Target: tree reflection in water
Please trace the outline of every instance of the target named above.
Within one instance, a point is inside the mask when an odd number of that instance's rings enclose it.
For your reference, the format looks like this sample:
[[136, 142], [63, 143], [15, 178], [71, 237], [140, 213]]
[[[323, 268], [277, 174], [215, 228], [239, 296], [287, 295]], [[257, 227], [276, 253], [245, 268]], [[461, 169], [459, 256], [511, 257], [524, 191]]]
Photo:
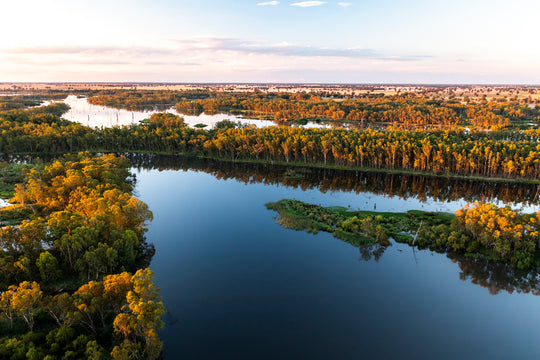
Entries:
[[479, 258], [472, 258], [457, 254], [448, 254], [446, 255], [461, 268], [460, 279], [464, 281], [470, 280], [473, 284], [479, 285], [488, 289], [491, 294], [495, 295], [502, 291], [507, 292], [511, 294], [515, 292], [520, 293], [529, 293], [535, 295], [540, 295], [540, 273], [537, 271], [525, 271], [516, 269], [511, 267], [505, 263]]
[[376, 262], [380, 262], [379, 261], [384, 253], [388, 247], [377, 244], [375, 245], [359, 245], [358, 248], [361, 255], [360, 260], [363, 261], [371, 261], [372, 259]]
[[248, 184], [260, 183], [270, 185], [278, 185], [305, 190], [318, 189], [324, 193], [328, 191], [339, 191], [359, 193], [366, 192], [391, 197], [395, 196], [403, 199], [414, 198], [422, 202], [433, 200], [444, 202], [463, 200], [470, 203], [477, 201], [515, 203], [526, 205], [536, 204], [537, 198], [538, 185], [514, 182], [497, 182], [484, 180], [458, 179], [443, 177], [398, 174], [312, 168], [292, 167], [264, 164], [239, 163], [161, 155], [141, 154], [123, 154], [131, 160], [133, 168], [144, 169], [199, 171], [210, 174], [218, 179], [231, 179]]
[[[480, 258], [468, 257], [462, 254], [450, 253], [445, 254], [452, 262], [457, 264], [461, 270], [459, 276], [461, 281], [469, 281], [473, 284], [486, 288], [491, 295], [496, 295], [501, 292], [530, 294], [535, 295], [540, 295], [540, 273], [537, 271], [525, 271], [513, 268], [506, 263]], [[361, 256], [359, 260], [367, 262], [373, 260], [378, 263], [388, 247], [378, 245], [374, 246], [362, 245], [358, 247]], [[414, 249], [413, 250], [413, 256], [415, 256]]]

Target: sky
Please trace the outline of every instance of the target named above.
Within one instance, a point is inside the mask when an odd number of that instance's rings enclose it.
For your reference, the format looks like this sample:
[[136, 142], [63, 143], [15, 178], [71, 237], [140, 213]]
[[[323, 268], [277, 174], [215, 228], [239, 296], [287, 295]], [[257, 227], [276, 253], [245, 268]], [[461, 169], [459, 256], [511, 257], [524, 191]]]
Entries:
[[188, 82], [337, 83], [498, 84], [540, 84], [540, 27], [538, 23], [540, 0], [451, 0], [344, 0], [340, 1], [262, 0], [22, 0], [3, 0], [0, 4], [2, 31], [0, 39], [0, 82]]

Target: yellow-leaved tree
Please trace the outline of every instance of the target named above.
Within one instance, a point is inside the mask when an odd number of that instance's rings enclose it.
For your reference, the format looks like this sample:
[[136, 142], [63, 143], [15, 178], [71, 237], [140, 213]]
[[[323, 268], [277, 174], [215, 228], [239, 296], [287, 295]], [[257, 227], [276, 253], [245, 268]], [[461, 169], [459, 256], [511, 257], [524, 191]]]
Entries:
[[127, 294], [127, 304], [122, 307], [122, 312], [115, 317], [114, 324], [114, 331], [124, 339], [121, 344], [114, 347], [111, 353], [112, 357], [116, 360], [139, 359], [146, 359], [150, 360], [158, 358], [161, 352], [162, 344], [158, 337], [157, 330], [163, 327], [163, 323], [160, 317], [164, 314], [164, 307], [159, 295], [159, 291], [152, 282], [153, 274], [151, 270], [147, 269], [143, 269], [137, 271], [131, 278], [131, 289]]

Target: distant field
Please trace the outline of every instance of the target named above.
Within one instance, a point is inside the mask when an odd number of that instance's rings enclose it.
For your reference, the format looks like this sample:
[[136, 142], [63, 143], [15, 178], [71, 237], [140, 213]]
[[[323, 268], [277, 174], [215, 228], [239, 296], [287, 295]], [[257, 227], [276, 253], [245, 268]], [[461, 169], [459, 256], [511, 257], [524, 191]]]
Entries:
[[242, 91], [285, 92], [319, 92], [324, 91], [353, 96], [367, 93], [378, 94], [389, 96], [401, 93], [417, 93], [438, 98], [445, 98], [456, 97], [460, 99], [467, 97], [472, 101], [485, 99], [488, 101], [507, 98], [507, 99], [530, 100], [536, 102], [540, 97], [540, 85], [529, 85], [525, 86], [515, 85], [499, 85], [495, 86], [473, 85], [386, 85], [339, 84], [202, 84], [132, 83], [0, 83], [0, 93], [11, 92], [26, 92], [50, 90], [55, 91], [72, 91], [124, 89], [155, 90], [183, 91], [188, 90], [209, 90], [235, 92]]

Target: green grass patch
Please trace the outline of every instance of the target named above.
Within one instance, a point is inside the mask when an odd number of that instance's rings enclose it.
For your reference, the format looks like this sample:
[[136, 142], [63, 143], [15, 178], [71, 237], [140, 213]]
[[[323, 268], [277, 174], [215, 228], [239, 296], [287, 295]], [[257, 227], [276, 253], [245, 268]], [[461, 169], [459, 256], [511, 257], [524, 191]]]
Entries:
[[16, 184], [24, 182], [25, 176], [27, 172], [31, 169], [35, 167], [35, 165], [29, 164], [14, 163], [0, 162], [0, 198], [8, 199], [14, 196], [14, 188]]
[[34, 213], [30, 206], [11, 205], [0, 209], [0, 223], [2, 226], [11, 225], [16, 225], [21, 224], [23, 220], [31, 218], [34, 214]]
[[413, 210], [400, 212], [352, 211], [340, 206], [324, 207], [295, 200], [284, 199], [279, 201], [266, 204], [267, 208], [279, 212], [279, 218], [278, 223], [286, 228], [316, 233], [320, 231], [331, 233], [336, 237], [355, 246], [362, 246], [369, 245], [383, 247], [391, 245], [390, 239], [420, 248], [429, 248], [433, 251], [462, 253], [468, 258], [480, 258], [490, 260], [507, 262], [513, 267], [521, 269], [537, 269], [540, 265], [540, 252], [533, 249], [528, 252], [521, 250], [516, 250], [504, 256], [488, 240], [478, 238], [452, 214], [448, 213]]
[[415, 240], [411, 234], [415, 233], [423, 226], [431, 227], [441, 225], [449, 225], [454, 216], [453, 214], [416, 211], [410, 211], [402, 213], [367, 211], [350, 211], [346, 208], [337, 206], [331, 207], [324, 207], [305, 203], [300, 201], [284, 199], [277, 202], [266, 203], [267, 208], [278, 212], [279, 217], [278, 223], [286, 228], [298, 230], [305, 230], [312, 233], [323, 231], [331, 233], [336, 237], [354, 245], [379, 244], [385, 246], [390, 245], [389, 238], [399, 242], [411, 243]]

